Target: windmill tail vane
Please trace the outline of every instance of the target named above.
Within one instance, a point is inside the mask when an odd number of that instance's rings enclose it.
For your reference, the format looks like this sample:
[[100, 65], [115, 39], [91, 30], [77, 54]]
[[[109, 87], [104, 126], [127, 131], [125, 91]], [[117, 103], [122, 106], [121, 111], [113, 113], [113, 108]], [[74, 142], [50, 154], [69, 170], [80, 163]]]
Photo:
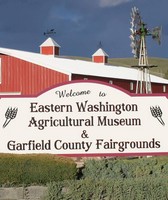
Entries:
[[160, 46], [161, 42], [161, 38], [162, 30], [162, 26], [158, 26], [154, 28], [153, 29], [151, 35], [152, 33], [152, 39], [156, 40]]

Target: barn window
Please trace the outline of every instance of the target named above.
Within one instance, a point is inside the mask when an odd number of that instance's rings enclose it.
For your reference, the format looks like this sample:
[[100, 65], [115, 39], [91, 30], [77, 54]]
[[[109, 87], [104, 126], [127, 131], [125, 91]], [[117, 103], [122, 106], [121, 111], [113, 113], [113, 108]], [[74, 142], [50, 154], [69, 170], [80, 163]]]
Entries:
[[113, 81], [111, 80], [109, 80], [109, 84], [113, 84]]
[[88, 80], [89, 79], [85, 77], [84, 80]]
[[134, 90], [134, 83], [132, 82], [130, 82], [130, 89], [131, 91]]
[[165, 94], [166, 90], [166, 85], [163, 85], [163, 91]]

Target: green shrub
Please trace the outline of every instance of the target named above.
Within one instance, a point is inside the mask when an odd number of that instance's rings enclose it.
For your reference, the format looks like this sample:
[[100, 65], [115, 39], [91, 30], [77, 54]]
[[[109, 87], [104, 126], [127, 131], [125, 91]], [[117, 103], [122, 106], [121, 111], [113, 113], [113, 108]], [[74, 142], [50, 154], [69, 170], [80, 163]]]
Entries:
[[85, 164], [85, 167], [82, 172], [83, 172], [83, 178], [88, 178], [86, 177], [95, 178], [137, 178], [145, 176], [156, 177], [167, 176], [168, 178], [168, 157], [154, 157], [146, 158], [148, 157], [144, 157], [142, 158], [130, 159], [126, 158], [114, 159], [106, 159], [98, 160], [90, 159], [92, 160], [87, 160]]
[[154, 157], [148, 158], [145, 157], [133, 159], [129, 158], [107, 159], [97, 160], [93, 159], [85, 161], [85, 167], [83, 170], [83, 178], [80, 180], [73, 180], [59, 183], [55, 186], [50, 183], [48, 189], [48, 196], [47, 200], [52, 200], [56, 199], [63, 200], [122, 200], [130, 199], [128, 200], [155, 200], [168, 199], [168, 157]]
[[[55, 199], [62, 200], [128, 200], [157, 200], [168, 199], [168, 180], [165, 178], [143, 177], [141, 178], [131, 178], [125, 179], [121, 178], [117, 179], [92, 179], [88, 178], [81, 180], [73, 180], [58, 184], [59, 183], [50, 183], [48, 189], [48, 194], [46, 200], [57, 200]], [[61, 190], [60, 188], [61, 185]]]
[[72, 179], [76, 178], [77, 169], [76, 171], [76, 165], [71, 159], [67, 158], [57, 157], [54, 155], [42, 155], [38, 154], [32, 155], [22, 155], [4, 154], [0, 154], [0, 185], [18, 185], [23, 184], [30, 185], [34, 184], [39, 185], [43, 184], [44, 185], [49, 182], [54, 181], [60, 181]]
[[48, 190], [48, 191], [45, 198], [47, 200], [59, 200], [63, 199], [63, 193], [62, 195], [63, 191], [62, 193], [63, 187], [64, 187], [62, 182], [52, 182], [47, 184]]

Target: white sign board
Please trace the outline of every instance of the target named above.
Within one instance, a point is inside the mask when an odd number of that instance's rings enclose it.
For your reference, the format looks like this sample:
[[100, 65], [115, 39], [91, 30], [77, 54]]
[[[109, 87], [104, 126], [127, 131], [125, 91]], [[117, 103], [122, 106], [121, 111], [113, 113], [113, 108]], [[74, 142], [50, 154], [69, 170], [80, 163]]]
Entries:
[[80, 81], [82, 82], [72, 82], [58, 86], [47, 91], [36, 97], [1, 96], [0, 103], [0, 153], [47, 153], [70, 156], [100, 156], [149, 155], [168, 154], [168, 100], [166, 96], [160, 96], [148, 95], [142, 96], [128, 94], [111, 85], [107, 85], [97, 82]]

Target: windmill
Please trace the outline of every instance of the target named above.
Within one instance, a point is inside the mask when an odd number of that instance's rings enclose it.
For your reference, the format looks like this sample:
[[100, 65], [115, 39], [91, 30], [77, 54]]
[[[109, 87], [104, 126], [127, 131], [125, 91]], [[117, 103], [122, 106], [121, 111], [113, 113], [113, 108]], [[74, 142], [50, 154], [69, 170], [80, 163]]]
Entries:
[[149, 70], [153, 67], [158, 67], [154, 65], [149, 65], [148, 60], [147, 50], [146, 41], [146, 37], [149, 36], [160, 44], [161, 42], [161, 27], [156, 27], [151, 30], [148, 29], [146, 24], [143, 22], [139, 12], [138, 8], [134, 7], [132, 8], [131, 17], [131, 27], [130, 29], [131, 33], [130, 35], [132, 52], [134, 55], [134, 57], [138, 59], [138, 65], [136, 66], [131, 66], [138, 68], [138, 75], [136, 87], [136, 93], [144, 93], [149, 94], [147, 93], [152, 93], [151, 83]]

